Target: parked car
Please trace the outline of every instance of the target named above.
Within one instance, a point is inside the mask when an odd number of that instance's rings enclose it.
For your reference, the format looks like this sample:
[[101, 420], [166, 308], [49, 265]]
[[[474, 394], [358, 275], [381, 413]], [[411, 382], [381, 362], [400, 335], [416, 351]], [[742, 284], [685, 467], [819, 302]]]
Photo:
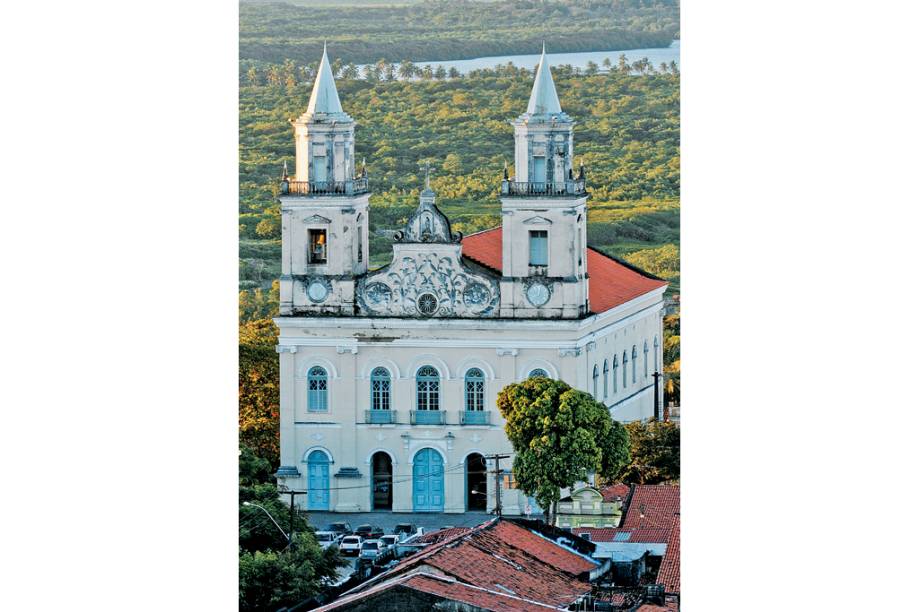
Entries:
[[357, 535], [344, 536], [339, 545], [339, 549], [342, 555], [347, 556], [357, 556], [360, 554], [363, 538]]
[[371, 539], [363, 542], [360, 549], [360, 559], [367, 559], [372, 560], [377, 558], [385, 549], [384, 543], [377, 539]]
[[399, 536], [401, 541], [416, 534], [418, 529], [414, 524], [408, 523], [401, 523], [396, 525], [394, 529], [393, 534]]
[[379, 539], [381, 543], [388, 548], [394, 548], [401, 540], [400, 536], [392, 534], [390, 535], [385, 535], [380, 538]]
[[350, 535], [354, 533], [352, 529], [350, 524], [346, 522], [333, 522], [326, 527], [326, 531], [330, 531], [338, 533], [341, 536]]
[[338, 544], [342, 536], [336, 532], [330, 531], [317, 531], [315, 534], [316, 539], [323, 548], [328, 548], [331, 546]]
[[359, 535], [366, 539], [376, 539], [385, 534], [380, 527], [368, 524], [364, 524], [359, 526], [354, 530], [355, 535]]

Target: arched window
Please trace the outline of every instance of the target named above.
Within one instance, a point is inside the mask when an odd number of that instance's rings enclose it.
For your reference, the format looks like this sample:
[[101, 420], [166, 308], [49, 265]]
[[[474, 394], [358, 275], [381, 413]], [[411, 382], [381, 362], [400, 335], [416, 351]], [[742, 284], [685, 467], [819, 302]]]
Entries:
[[659, 347], [658, 338], [659, 337], [655, 336], [653, 345], [654, 351], [654, 371], [659, 373], [659, 362], [658, 364], [659, 356], [658, 358], [659, 352]]
[[647, 340], [645, 340], [643, 346], [643, 353], [644, 377], [647, 378], [649, 374], [648, 369], [648, 354], [649, 350]]
[[625, 390], [627, 386], [628, 361], [627, 352], [623, 351], [622, 364], [623, 368], [622, 375], [622, 379], [623, 389]]
[[637, 365], [638, 357], [637, 346], [633, 344], [632, 351], [632, 382], [634, 385], [637, 381]]
[[599, 369], [596, 363], [593, 368], [592, 376], [593, 386], [593, 395], [595, 399], [599, 399], [598, 391]]
[[328, 411], [328, 376], [326, 370], [318, 366], [313, 366], [308, 373], [308, 411], [315, 412], [323, 412]]
[[440, 379], [438, 371], [431, 366], [424, 366], [417, 371], [416, 378], [416, 396], [417, 410], [439, 410], [439, 395]]
[[604, 399], [608, 397], [609, 368], [609, 364], [608, 359], [605, 359], [603, 366], [603, 395]]
[[371, 374], [371, 410], [391, 410], [391, 377], [389, 371], [383, 367], [376, 367]]
[[613, 392], [614, 394], [618, 392], [618, 379], [617, 377], [619, 364], [618, 360], [618, 356], [614, 355], [612, 367], [613, 371]]
[[541, 377], [549, 378], [548, 373], [543, 369], [538, 368], [533, 370], [529, 373], [528, 378]]
[[477, 368], [472, 368], [466, 372], [465, 379], [465, 406], [467, 411], [480, 411], [484, 410], [484, 394], [485, 378], [483, 372]]

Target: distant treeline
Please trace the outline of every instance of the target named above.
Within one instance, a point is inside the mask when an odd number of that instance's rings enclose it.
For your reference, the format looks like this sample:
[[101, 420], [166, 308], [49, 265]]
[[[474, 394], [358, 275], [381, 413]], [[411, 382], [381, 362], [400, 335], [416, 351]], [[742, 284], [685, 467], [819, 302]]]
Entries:
[[416, 62], [461, 59], [489, 56], [538, 53], [544, 41], [551, 52], [568, 52], [665, 47], [679, 34], [679, 8], [677, 0], [571, 0], [551, 1], [473, 2], [466, 0], [447, 0], [403, 6], [377, 7], [308, 7], [279, 3], [240, 4], [240, 59], [277, 63], [290, 59], [302, 63], [314, 61], [321, 53], [323, 41], [328, 41], [330, 53], [356, 64], [375, 62], [380, 58], [409, 59]]

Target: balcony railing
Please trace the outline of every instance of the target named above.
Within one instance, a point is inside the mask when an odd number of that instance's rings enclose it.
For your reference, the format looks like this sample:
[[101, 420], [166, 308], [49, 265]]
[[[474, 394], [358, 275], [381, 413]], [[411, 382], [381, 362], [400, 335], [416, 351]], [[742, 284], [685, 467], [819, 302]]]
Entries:
[[445, 412], [440, 410], [414, 410], [410, 411], [411, 417], [411, 424], [416, 425], [445, 425]]
[[365, 422], [371, 424], [389, 424], [396, 423], [396, 411], [392, 410], [365, 410]]
[[555, 182], [517, 182], [506, 180], [502, 181], [502, 195], [511, 196], [580, 196], [586, 194], [586, 179], [581, 178]]
[[336, 195], [354, 195], [369, 192], [369, 180], [366, 176], [343, 181], [305, 181], [281, 180], [281, 195], [307, 196]]
[[479, 411], [472, 411], [467, 410], [463, 411], [460, 411], [460, 425], [490, 425], [490, 411], [481, 410]]

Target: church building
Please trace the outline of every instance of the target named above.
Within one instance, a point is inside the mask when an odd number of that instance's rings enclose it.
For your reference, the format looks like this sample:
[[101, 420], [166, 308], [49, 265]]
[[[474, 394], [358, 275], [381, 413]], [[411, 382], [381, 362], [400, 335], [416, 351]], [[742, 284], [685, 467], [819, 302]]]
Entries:
[[[510, 468], [514, 457], [495, 403], [498, 392], [506, 385], [537, 375], [560, 379], [607, 404], [613, 418], [624, 422], [655, 417], [662, 395], [655, 374], [662, 371], [662, 321], [666, 283], [587, 246], [588, 190], [583, 168], [574, 168], [574, 120], [562, 110], [544, 50], [526, 111], [514, 120], [514, 176], [500, 182], [502, 226], [463, 237], [451, 229], [450, 221], [436, 205], [436, 194], [426, 182], [415, 211], [394, 238], [392, 263], [377, 270], [368, 269], [371, 181], [354, 162], [355, 123], [343, 110], [325, 51], [305, 113], [293, 122], [296, 152], [295, 177], [283, 176], [281, 185], [282, 257], [279, 328], [281, 466], [276, 474], [280, 485], [309, 493], [296, 499], [305, 509], [334, 511], [459, 512], [494, 509], [499, 480], [503, 513], [521, 515], [532, 501], [516, 490]], [[507, 473], [494, 477], [495, 464], [488, 455], [509, 454], [498, 466]]]

